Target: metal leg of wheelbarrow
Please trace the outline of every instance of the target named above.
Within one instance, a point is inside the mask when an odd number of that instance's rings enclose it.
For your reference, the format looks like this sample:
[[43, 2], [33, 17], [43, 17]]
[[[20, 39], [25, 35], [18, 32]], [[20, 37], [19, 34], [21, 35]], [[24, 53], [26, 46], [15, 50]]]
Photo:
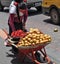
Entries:
[[[35, 53], [33, 53], [37, 51], [31, 50], [31, 51], [30, 55], [28, 52], [27, 57], [28, 57], [34, 62], [37, 64], [41, 64], [41, 62], [37, 61], [36, 56], [35, 58]], [[42, 51], [42, 49], [40, 50], [44, 57], [44, 59], [48, 60], [47, 61], [47, 63], [50, 63], [51, 60], [50, 59], [47, 55], [44, 47]]]
[[[21, 52], [17, 55], [19, 55], [23, 54], [21, 55], [23, 56], [19, 58], [21, 58], [24, 63], [24, 59], [22, 57], [24, 56], [26, 56], [30, 59], [33, 60], [31, 61], [37, 64], [39, 64], [41, 63], [37, 61], [34, 53], [35, 51], [34, 50], [30, 50], [30, 52], [26, 52], [20, 51]], [[20, 53], [21, 53], [21, 54], [20, 54]]]
[[[30, 59], [37, 64], [41, 64], [41, 62], [40, 62], [36, 59], [35, 52], [37, 52], [32, 49], [29, 53], [24, 53], [24, 55], [25, 55]], [[46, 54], [42, 51], [44, 54], [44, 55]]]
[[38, 62], [35, 56], [33, 49], [30, 54], [29, 52], [27, 55], [27, 57], [37, 64], [40, 64], [39, 60]]
[[[22, 51], [22, 50], [19, 51], [21, 52], [22, 56], [26, 56], [33, 61], [32, 62], [36, 63], [36, 64], [41, 64], [41, 62], [38, 61], [36, 58], [35, 53], [36, 51], [38, 51], [39, 49], [36, 50], [32, 49], [28, 51], [27, 50]], [[50, 62], [52, 61], [50, 59], [46, 53], [46, 51], [45, 48], [40, 49], [40, 51], [42, 54], [45, 61], [46, 58], [47, 62], [46, 62], [47, 64], [51, 64]], [[19, 54], [20, 55], [20, 54]], [[53, 63], [52, 64], [53, 64]]]
[[47, 64], [48, 63], [51, 61], [46, 52], [45, 48], [44, 47], [42, 51], [42, 48], [40, 51], [43, 55], [44, 56], [44, 60], [47, 60]]
[[[42, 50], [39, 51], [44, 55], [44, 60], [47, 60], [47, 64], [55, 64], [55, 62], [51, 61], [51, 60], [46, 53], [46, 51], [44, 47], [42, 52]], [[44, 51], [44, 52], [43, 53], [43, 51]]]

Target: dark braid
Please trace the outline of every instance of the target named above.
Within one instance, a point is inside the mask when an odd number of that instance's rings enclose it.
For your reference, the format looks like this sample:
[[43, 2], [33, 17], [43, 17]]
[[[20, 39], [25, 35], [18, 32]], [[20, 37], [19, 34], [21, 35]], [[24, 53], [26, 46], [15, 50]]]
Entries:
[[22, 0], [15, 0], [15, 2], [19, 3], [16, 7], [17, 16], [19, 21], [20, 21], [19, 10], [19, 6], [18, 5], [22, 2], [24, 1]]
[[17, 16], [19, 21], [20, 21], [19, 10], [18, 4], [16, 7]]

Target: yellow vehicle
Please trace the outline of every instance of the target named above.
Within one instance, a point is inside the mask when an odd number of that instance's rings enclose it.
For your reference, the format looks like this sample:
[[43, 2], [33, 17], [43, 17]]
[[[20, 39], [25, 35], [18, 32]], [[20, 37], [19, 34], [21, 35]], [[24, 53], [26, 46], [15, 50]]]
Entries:
[[55, 24], [59, 24], [60, 22], [60, 0], [43, 0], [42, 4], [43, 14], [48, 15], [50, 16], [52, 20]]

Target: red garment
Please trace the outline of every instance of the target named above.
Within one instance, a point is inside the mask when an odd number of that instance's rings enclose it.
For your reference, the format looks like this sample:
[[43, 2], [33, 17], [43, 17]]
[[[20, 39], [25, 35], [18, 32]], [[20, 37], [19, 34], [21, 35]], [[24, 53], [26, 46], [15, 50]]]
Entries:
[[20, 9], [20, 10], [23, 14], [23, 16], [20, 16], [20, 20], [19, 22], [18, 18], [16, 14], [10, 14], [9, 18], [9, 22], [8, 22], [11, 27], [12, 31], [15, 31], [14, 21], [15, 22], [19, 23], [22, 22], [23, 19], [24, 24], [26, 22], [28, 15], [28, 10], [27, 9], [25, 10]]

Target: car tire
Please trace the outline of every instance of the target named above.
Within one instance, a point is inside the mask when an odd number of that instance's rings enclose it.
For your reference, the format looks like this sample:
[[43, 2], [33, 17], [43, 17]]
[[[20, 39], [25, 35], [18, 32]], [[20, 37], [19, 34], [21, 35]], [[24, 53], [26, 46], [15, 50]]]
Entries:
[[60, 23], [59, 20], [60, 20], [59, 16], [59, 12], [54, 8], [52, 8], [50, 12], [51, 19], [54, 24], [59, 24]]

